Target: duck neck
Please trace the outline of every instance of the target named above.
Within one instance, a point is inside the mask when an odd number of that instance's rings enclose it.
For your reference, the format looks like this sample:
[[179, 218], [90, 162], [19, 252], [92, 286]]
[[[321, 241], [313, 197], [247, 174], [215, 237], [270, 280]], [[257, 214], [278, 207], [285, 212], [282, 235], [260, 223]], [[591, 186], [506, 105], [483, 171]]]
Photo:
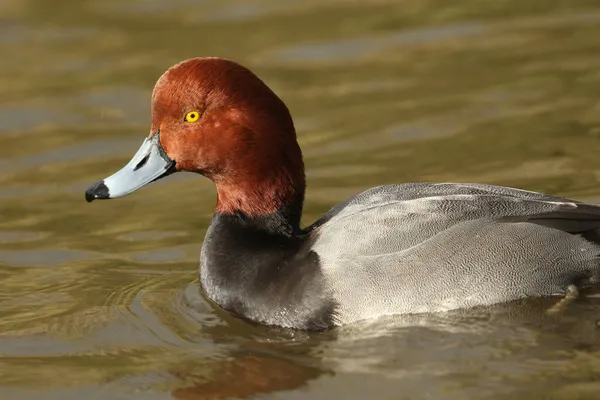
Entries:
[[[239, 207], [231, 208], [222, 203], [222, 199], [226, 196], [219, 195], [219, 203], [215, 213], [214, 220], [218, 220], [222, 222], [227, 221], [227, 225], [234, 225], [238, 228], [248, 231], [254, 231], [271, 236], [292, 237], [300, 232], [300, 221], [302, 213], [303, 199], [304, 192], [295, 194], [295, 198], [291, 198], [287, 201], [282, 203], [274, 210], [269, 207], [264, 200], [260, 203], [260, 198], [255, 200], [259, 201], [256, 206], [248, 207]], [[231, 192], [227, 192], [227, 203], [232, 202], [241, 203], [240, 199], [229, 197]]]
[[293, 174], [290, 169], [281, 168], [275, 170], [267, 171], [263, 170], [257, 171], [252, 180], [246, 170], [243, 179], [236, 179], [225, 182], [217, 182], [217, 193], [218, 197], [215, 216], [226, 216], [229, 221], [250, 230], [259, 231], [266, 234], [287, 237], [291, 237], [299, 233], [305, 189], [305, 181], [303, 169]]

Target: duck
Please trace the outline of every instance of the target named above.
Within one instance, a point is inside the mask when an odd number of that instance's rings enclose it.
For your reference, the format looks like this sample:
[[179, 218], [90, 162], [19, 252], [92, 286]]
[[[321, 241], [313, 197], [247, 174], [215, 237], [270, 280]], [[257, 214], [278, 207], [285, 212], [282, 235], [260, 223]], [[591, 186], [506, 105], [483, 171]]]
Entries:
[[199, 272], [199, 290], [211, 302], [235, 316], [256, 324], [307, 331], [322, 331], [388, 316], [435, 313], [493, 305], [528, 298], [555, 296], [561, 300], [600, 282], [600, 206], [534, 191], [479, 183], [418, 182], [391, 184], [370, 188], [336, 205], [315, 222], [303, 229], [300, 225], [306, 186], [303, 158], [291, 114], [284, 102], [251, 70], [234, 61], [217, 57], [199, 57], [182, 61], [167, 69], [155, 84], [151, 99], [151, 128], [138, 151], [122, 169], [90, 186], [85, 192], [86, 201], [119, 198], [179, 171], [195, 172], [213, 181], [217, 190], [216, 206], [202, 245]]

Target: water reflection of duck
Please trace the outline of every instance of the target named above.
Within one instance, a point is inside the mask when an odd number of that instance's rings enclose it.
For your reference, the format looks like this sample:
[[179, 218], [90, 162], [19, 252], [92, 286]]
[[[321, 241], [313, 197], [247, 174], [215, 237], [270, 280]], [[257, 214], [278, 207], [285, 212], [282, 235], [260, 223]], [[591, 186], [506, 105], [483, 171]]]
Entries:
[[596, 233], [600, 226], [600, 207], [540, 193], [483, 184], [435, 183], [412, 183], [376, 187], [359, 194], [338, 205], [305, 230], [299, 227], [305, 190], [303, 161], [290, 114], [283, 102], [253, 73], [236, 63], [218, 58], [194, 58], [171, 67], [157, 82], [152, 97], [152, 132], [130, 162], [121, 170], [86, 190], [86, 200], [115, 198], [126, 195], [155, 180], [180, 170], [198, 172], [215, 182], [218, 194], [216, 210], [203, 245], [200, 273], [203, 292], [224, 309], [259, 323], [317, 331], [385, 315], [444, 311], [509, 301], [520, 298], [576, 293], [578, 288], [592, 285], [600, 280], [600, 240]]
[[204, 376], [205, 371], [200, 368], [198, 377], [194, 377], [192, 372], [188, 370], [177, 372], [181, 379], [192, 383], [176, 389], [171, 392], [174, 398], [185, 400], [201, 400], [231, 398], [249, 398], [274, 392], [295, 389], [305, 386], [308, 381], [318, 378], [323, 372], [318, 369], [296, 364], [284, 358], [278, 358], [272, 355], [238, 354], [231, 358], [219, 361], [211, 367], [211, 378]]

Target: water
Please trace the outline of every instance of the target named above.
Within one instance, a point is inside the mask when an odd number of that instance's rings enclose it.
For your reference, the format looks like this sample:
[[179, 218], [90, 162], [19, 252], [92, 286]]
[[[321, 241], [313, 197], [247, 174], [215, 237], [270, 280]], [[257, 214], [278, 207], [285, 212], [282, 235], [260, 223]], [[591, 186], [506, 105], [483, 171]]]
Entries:
[[254, 69], [286, 102], [294, 115], [305, 157], [309, 185], [304, 221], [307, 225], [334, 204], [363, 189], [383, 183], [422, 180], [485, 182], [545, 191], [581, 199], [597, 199], [600, 194], [600, 11], [597, 1], [463, 1], [458, 5], [442, 1], [320, 1], [64, 0], [60, 2], [4, 0], [0, 7], [0, 203], [0, 390], [6, 399], [207, 399], [230, 398], [292, 399], [325, 398], [370, 399], [501, 399], [518, 398], [595, 399], [600, 389], [600, 298], [582, 298], [554, 314], [545, 312], [554, 300], [521, 302], [466, 313], [382, 320], [317, 335], [274, 330], [242, 322], [213, 307], [197, 291], [197, 263], [202, 240], [216, 200], [211, 182], [187, 173], [167, 178], [120, 200], [87, 204], [83, 198], [84, 187], [123, 166], [149, 131], [149, 99], [154, 82], [168, 66], [192, 56], [217, 55], [234, 59]]

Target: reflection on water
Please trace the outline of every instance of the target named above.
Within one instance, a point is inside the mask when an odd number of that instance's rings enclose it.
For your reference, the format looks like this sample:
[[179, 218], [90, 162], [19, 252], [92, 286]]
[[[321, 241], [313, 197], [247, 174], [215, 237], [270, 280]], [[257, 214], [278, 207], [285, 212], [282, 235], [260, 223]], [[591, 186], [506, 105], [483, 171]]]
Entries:
[[51, 2], [6, 0], [0, 3], [0, 47], [5, 60], [0, 66], [0, 267], [0, 391], [9, 399], [101, 399], [342, 398], [489, 399], [520, 398], [593, 399], [600, 390], [600, 300], [596, 295], [580, 299], [554, 315], [545, 312], [555, 300], [530, 301], [447, 315], [393, 318], [317, 334], [268, 329], [235, 318], [212, 306], [197, 290], [198, 253], [215, 201], [215, 189], [206, 179], [181, 173], [117, 201], [86, 204], [82, 196], [85, 186], [122, 166], [148, 133], [150, 94], [155, 80], [171, 64], [191, 56], [214, 55], [232, 58], [252, 67], [286, 102], [292, 111], [305, 155], [309, 185], [304, 221], [308, 224], [337, 202], [365, 188], [386, 183], [417, 180], [474, 181], [516, 186], [579, 198], [600, 196], [600, 8], [593, 0], [484, 2], [469, 0], [457, 5], [442, 1], [320, 1], [62, 0], [60, 8]]

